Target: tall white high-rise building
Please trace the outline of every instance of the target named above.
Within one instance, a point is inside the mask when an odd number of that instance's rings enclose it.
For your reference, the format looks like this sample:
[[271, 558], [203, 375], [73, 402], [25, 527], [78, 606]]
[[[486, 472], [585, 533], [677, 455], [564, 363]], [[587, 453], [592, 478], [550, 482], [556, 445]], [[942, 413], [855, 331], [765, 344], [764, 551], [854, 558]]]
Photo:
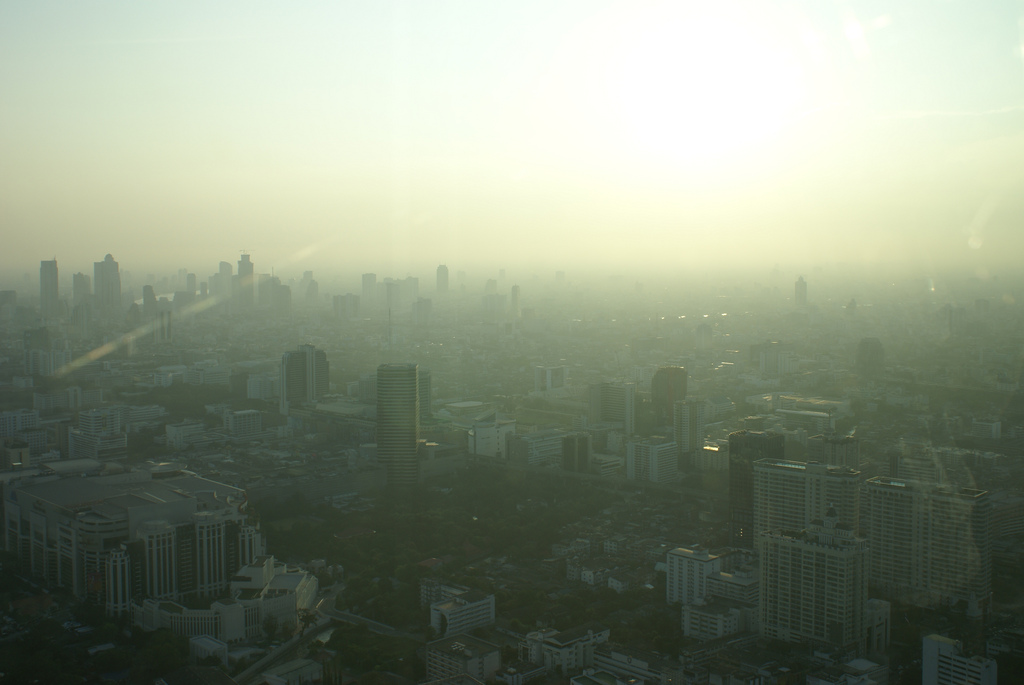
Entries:
[[680, 456], [684, 458], [691, 454], [696, 450], [703, 448], [706, 417], [706, 403], [700, 399], [690, 399], [675, 402], [673, 408], [673, 420], [674, 436]]
[[870, 543], [872, 585], [880, 588], [903, 601], [924, 607], [947, 606], [961, 601], [967, 603], [969, 613], [976, 615], [987, 611], [991, 605], [991, 566], [992, 510], [988, 491], [884, 477], [873, 477], [864, 482], [859, 527]]
[[761, 570], [760, 623], [762, 636], [787, 642], [799, 642], [822, 648], [839, 650], [860, 656], [865, 653], [868, 634], [867, 614], [868, 604], [868, 541], [854, 536], [853, 528], [840, 522], [832, 510], [824, 521], [813, 524], [801, 531], [769, 531], [760, 534], [757, 541]]
[[678, 548], [667, 552], [666, 600], [668, 604], [679, 603], [686, 605], [702, 599], [708, 594], [707, 585], [709, 577], [717, 576], [722, 569], [722, 557], [701, 549]]
[[835, 508], [840, 522], [857, 529], [859, 505], [858, 493], [860, 472], [848, 468], [817, 463], [806, 463], [782, 460], [762, 459], [753, 464], [754, 484], [754, 534], [770, 530], [800, 530], [815, 520], [822, 520], [829, 508]]

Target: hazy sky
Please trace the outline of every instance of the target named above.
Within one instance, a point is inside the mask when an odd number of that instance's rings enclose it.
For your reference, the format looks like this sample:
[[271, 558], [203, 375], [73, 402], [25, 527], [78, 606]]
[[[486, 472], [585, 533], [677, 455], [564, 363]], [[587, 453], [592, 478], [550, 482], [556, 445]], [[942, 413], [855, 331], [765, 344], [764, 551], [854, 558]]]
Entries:
[[108, 251], [135, 273], [186, 266], [205, 278], [220, 259], [235, 261], [241, 249], [251, 250], [258, 271], [352, 266], [398, 275], [428, 263], [572, 266], [586, 262], [702, 268], [725, 257], [734, 263], [887, 261], [910, 257], [922, 264], [959, 260], [977, 269], [994, 268], [1024, 251], [1024, 11], [1017, 0], [732, 2], [459, 1], [361, 2], [33, 2], [0, 4], [0, 266], [22, 272], [55, 255], [64, 274], [87, 269]]

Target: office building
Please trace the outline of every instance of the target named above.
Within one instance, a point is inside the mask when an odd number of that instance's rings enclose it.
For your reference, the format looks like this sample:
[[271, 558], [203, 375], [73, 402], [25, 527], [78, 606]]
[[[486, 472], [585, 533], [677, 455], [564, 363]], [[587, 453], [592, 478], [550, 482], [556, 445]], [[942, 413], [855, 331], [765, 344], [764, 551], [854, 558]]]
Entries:
[[495, 599], [493, 594], [485, 594], [477, 590], [470, 590], [430, 604], [430, 623], [435, 633], [447, 637], [468, 632], [476, 628], [492, 625], [495, 620]]
[[534, 367], [534, 392], [545, 392], [564, 387], [568, 384], [569, 378], [569, 367], [565, 365], [547, 367], [539, 366]]
[[377, 370], [376, 394], [377, 398], [377, 459], [386, 467], [389, 484], [403, 486], [415, 485], [419, 480], [418, 446], [420, 425], [420, 399], [418, 365], [410, 363], [391, 363], [380, 365]]
[[815, 520], [822, 520], [830, 507], [836, 510], [839, 521], [856, 529], [858, 525], [860, 472], [848, 468], [817, 463], [808, 463], [780, 460], [762, 459], [753, 464], [754, 486], [753, 490], [754, 522], [754, 534], [771, 530], [801, 530]]
[[263, 552], [262, 536], [248, 521], [244, 490], [180, 472], [165, 473], [157, 480], [148, 472], [133, 472], [129, 475], [60, 478], [40, 483], [21, 481], [10, 488], [5, 501], [5, 545], [34, 577], [70, 590], [75, 596], [105, 604], [111, 614], [125, 613], [131, 602], [148, 598], [177, 599], [187, 596], [216, 596], [227, 590], [233, 573]]
[[860, 518], [861, 530], [870, 543], [872, 585], [896, 599], [922, 607], [964, 606], [970, 615], [982, 615], [990, 609], [992, 588], [991, 579], [992, 510], [988, 491], [885, 477], [873, 477], [863, 484]]
[[687, 371], [684, 367], [676, 366], [665, 366], [657, 369], [652, 376], [650, 385], [651, 399], [655, 417], [655, 424], [659, 426], [667, 426], [674, 421], [675, 403], [686, 400], [687, 384]]
[[75, 307], [89, 302], [92, 296], [92, 278], [86, 274], [80, 272], [73, 275], [72, 288], [72, 305]]
[[280, 370], [280, 413], [287, 415], [291, 404], [314, 403], [329, 392], [329, 364], [325, 352], [309, 344], [298, 345], [297, 350], [287, 352], [283, 355]]
[[224, 643], [236, 643], [258, 639], [264, 635], [266, 621], [272, 620], [286, 631], [300, 622], [300, 612], [312, 609], [317, 599], [318, 584], [315, 576], [288, 566], [270, 556], [256, 555], [251, 562], [238, 568], [224, 592], [206, 608], [200, 608], [202, 603], [193, 598], [186, 603], [177, 600], [148, 597], [132, 601], [130, 605], [133, 625], [146, 631], [166, 629], [176, 634], [191, 638], [210, 636]]
[[432, 378], [431, 373], [427, 368], [419, 367], [417, 373], [418, 379], [419, 409], [419, 416], [421, 425], [432, 418]]
[[[238, 305], [243, 308], [250, 308], [253, 306], [255, 297], [255, 289], [254, 266], [249, 254], [243, 253], [237, 263], [237, 288], [235, 292]], [[194, 294], [195, 290], [194, 282], [195, 278], [193, 274], [191, 290]]]
[[24, 331], [23, 338], [24, 372], [29, 375], [53, 376], [73, 360], [69, 341], [65, 338], [52, 336], [49, 329], [43, 327]]
[[678, 603], [685, 605], [704, 599], [708, 595], [707, 581], [718, 575], [722, 568], [723, 557], [704, 549], [678, 548], [668, 552], [666, 558], [667, 565], [666, 584], [666, 603], [671, 604]]
[[110, 317], [118, 314], [122, 311], [121, 294], [121, 280], [118, 263], [113, 259], [112, 255], [107, 254], [102, 262], [94, 262], [94, 276], [93, 281], [95, 309], [103, 316]]
[[589, 623], [560, 632], [552, 629], [534, 631], [527, 634], [525, 639], [519, 642], [519, 658], [523, 661], [541, 665], [548, 671], [560, 672], [564, 674], [576, 673], [581, 669], [594, 666], [596, 649], [601, 645], [607, 643], [610, 636], [610, 628], [598, 623]]
[[481, 682], [488, 682], [494, 680], [495, 673], [501, 668], [500, 648], [493, 644], [466, 634], [461, 634], [428, 643], [426, 647], [426, 675], [428, 680], [433, 681], [467, 675]]
[[998, 680], [998, 667], [994, 659], [977, 656], [965, 657], [961, 642], [936, 634], [925, 636], [922, 640], [922, 682], [931, 685], [996, 685]]
[[636, 387], [635, 383], [607, 382], [591, 385], [589, 408], [591, 424], [610, 423], [621, 425], [623, 433], [628, 436], [634, 435], [636, 431]]
[[729, 519], [731, 544], [736, 547], [754, 549], [753, 470], [753, 462], [762, 459], [782, 460], [784, 456], [785, 438], [780, 433], [742, 430], [729, 434]]
[[558, 429], [548, 429], [520, 434], [508, 434], [507, 439], [505, 453], [509, 462], [520, 467], [534, 467], [559, 464], [562, 456], [562, 441], [567, 432]]
[[855, 429], [848, 434], [840, 435], [832, 431], [810, 437], [807, 442], [806, 449], [806, 456], [809, 461], [814, 461], [830, 465], [843, 466], [858, 470], [860, 466], [860, 442]]
[[364, 273], [361, 278], [361, 306], [365, 314], [376, 311], [378, 298], [377, 295], [377, 278], [375, 273]]
[[562, 469], [567, 471], [585, 473], [590, 473], [592, 456], [591, 447], [591, 435], [577, 432], [566, 435], [562, 438]]
[[108, 460], [121, 458], [127, 456], [127, 436], [123, 424], [123, 414], [120, 408], [103, 408], [78, 412], [78, 426], [68, 430], [68, 454], [70, 459], [85, 459]]
[[57, 260], [40, 261], [40, 312], [43, 320], [51, 320], [60, 317], [61, 313], [58, 284], [58, 271]]
[[705, 427], [707, 416], [707, 407], [705, 402], [699, 398], [674, 402], [673, 429], [680, 462], [685, 466], [689, 466], [694, 452], [703, 448]]
[[794, 300], [797, 306], [805, 306], [807, 303], [807, 284], [803, 276], [800, 276], [796, 282], [794, 288]]
[[774, 530], [759, 534], [757, 541], [761, 568], [760, 627], [762, 636], [787, 642], [805, 643], [814, 647], [860, 656], [864, 654], [868, 635], [867, 615], [868, 599], [868, 542], [854, 536], [852, 527], [839, 522], [833, 509], [824, 519], [799, 531]]
[[511, 319], [516, 320], [520, 318], [521, 314], [521, 304], [520, 300], [521, 296], [521, 289], [519, 285], [513, 285], [510, 291], [510, 295], [509, 314]]
[[448, 293], [449, 289], [449, 271], [447, 265], [438, 265], [436, 272], [436, 291], [438, 295], [444, 295]]
[[626, 475], [627, 479], [665, 483], [674, 482], [679, 478], [677, 451], [675, 442], [669, 438], [661, 436], [655, 436], [641, 440], [632, 440], [627, 443], [626, 458]]

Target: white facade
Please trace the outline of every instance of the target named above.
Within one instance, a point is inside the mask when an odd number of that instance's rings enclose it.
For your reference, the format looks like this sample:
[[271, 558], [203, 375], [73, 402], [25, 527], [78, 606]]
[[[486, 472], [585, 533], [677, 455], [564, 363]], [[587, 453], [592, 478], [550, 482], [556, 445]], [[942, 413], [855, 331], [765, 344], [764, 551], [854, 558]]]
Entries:
[[430, 613], [431, 626], [437, 634], [447, 637], [470, 631], [475, 628], [493, 624], [495, 620], [494, 594], [485, 595], [475, 590], [471, 590], [442, 601], [431, 604]]
[[631, 441], [627, 443], [626, 460], [626, 477], [630, 479], [666, 483], [678, 480], [678, 457], [676, 443], [668, 438], [660, 437], [654, 437], [639, 441]]
[[757, 539], [761, 568], [760, 628], [762, 636], [787, 642], [801, 642], [815, 646], [851, 651], [863, 656], [867, 637], [868, 548], [866, 540], [854, 537], [852, 528], [838, 525], [835, 516], [827, 516], [823, 525], [813, 525], [800, 532], [765, 532]]
[[995, 660], [978, 656], [968, 657], [962, 654], [962, 643], [942, 636], [933, 634], [924, 637], [922, 641], [922, 683], [928, 683], [932, 685], [997, 685], [997, 664]]
[[707, 580], [721, 571], [721, 556], [711, 554], [706, 550], [679, 548], [667, 552], [666, 600], [668, 604], [680, 603], [685, 605], [704, 598], [707, 594]]
[[223, 416], [224, 427], [231, 435], [239, 437], [251, 436], [262, 432], [262, 413], [257, 410], [242, 410], [240, 411], [226, 411]]

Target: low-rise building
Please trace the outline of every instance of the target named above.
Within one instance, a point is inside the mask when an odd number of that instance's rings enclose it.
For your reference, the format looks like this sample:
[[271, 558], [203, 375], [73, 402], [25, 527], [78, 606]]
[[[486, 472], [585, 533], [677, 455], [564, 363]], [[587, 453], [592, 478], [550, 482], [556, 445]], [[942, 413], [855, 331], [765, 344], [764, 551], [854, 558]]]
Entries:
[[481, 681], [491, 681], [501, 667], [500, 649], [496, 645], [466, 634], [460, 634], [448, 638], [444, 638], [428, 643], [426, 650], [426, 663], [427, 679], [434, 680], [462, 675], [468, 675]]
[[436, 634], [447, 637], [467, 632], [475, 628], [493, 624], [495, 620], [494, 594], [485, 594], [476, 590], [470, 590], [441, 601], [431, 604], [430, 616], [431, 626]]

